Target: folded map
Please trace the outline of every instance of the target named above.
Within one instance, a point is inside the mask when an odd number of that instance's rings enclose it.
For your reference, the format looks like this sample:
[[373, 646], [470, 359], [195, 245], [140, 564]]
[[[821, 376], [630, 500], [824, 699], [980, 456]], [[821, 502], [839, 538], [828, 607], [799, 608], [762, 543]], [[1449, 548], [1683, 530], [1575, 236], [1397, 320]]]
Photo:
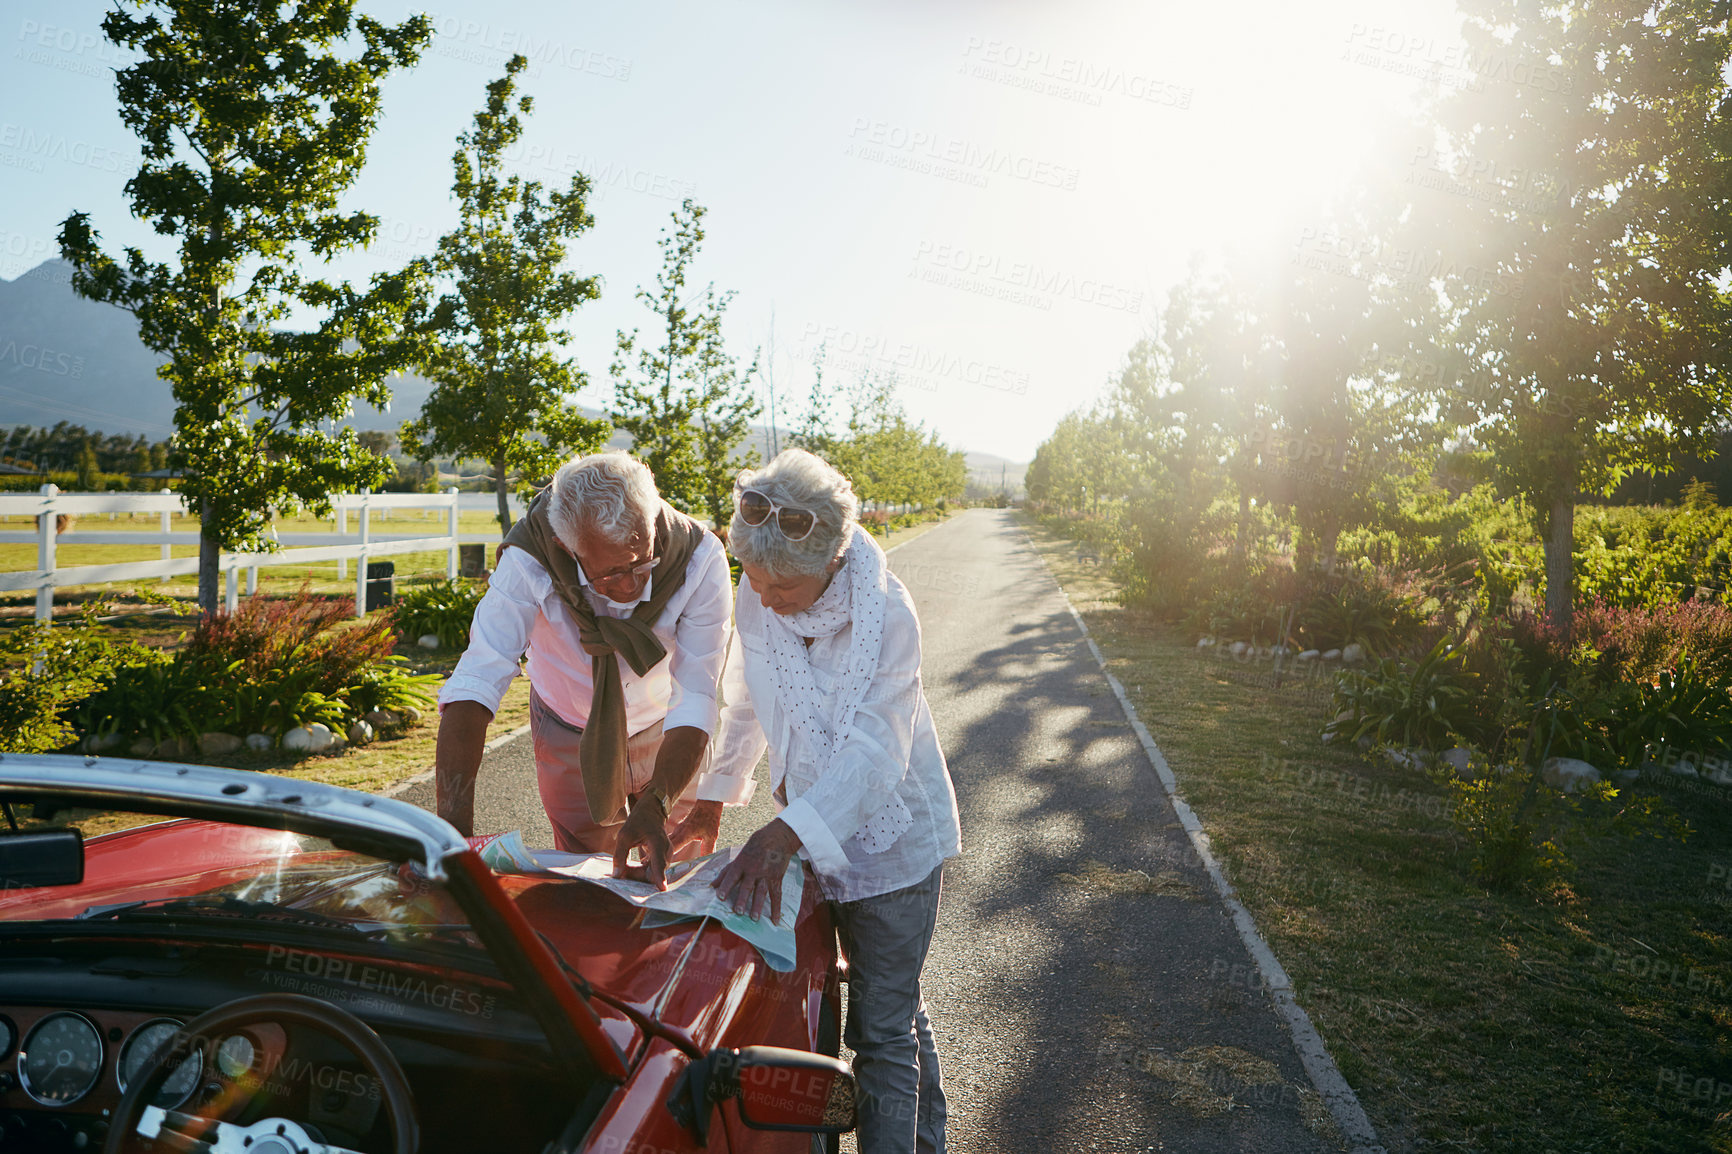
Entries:
[[735, 846], [690, 861], [670, 864], [666, 872], [668, 888], [664, 891], [647, 882], [614, 877], [612, 854], [579, 854], [554, 850], [530, 849], [523, 844], [521, 830], [469, 841], [493, 872], [560, 877], [600, 885], [647, 911], [643, 924], [648, 928], [689, 919], [711, 918], [757, 948], [771, 969], [782, 973], [794, 969], [796, 952], [794, 926], [803, 895], [803, 870], [799, 858], [791, 859], [783, 879], [780, 921], [771, 921], [767, 908], [759, 919], [736, 913], [711, 887], [714, 880], [739, 851]]

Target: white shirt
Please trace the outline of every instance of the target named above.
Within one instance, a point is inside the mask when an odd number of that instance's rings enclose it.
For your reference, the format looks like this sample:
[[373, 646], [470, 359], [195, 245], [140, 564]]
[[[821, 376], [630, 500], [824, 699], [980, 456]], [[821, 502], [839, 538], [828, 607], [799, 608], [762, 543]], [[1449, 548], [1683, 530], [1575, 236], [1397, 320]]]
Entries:
[[[545, 569], [521, 548], [505, 549], [472, 621], [470, 644], [439, 695], [440, 707], [457, 700], [474, 700], [495, 713], [524, 651], [528, 652], [527, 672], [539, 698], [571, 726], [582, 729], [587, 723], [593, 694], [592, 657], [583, 651], [576, 623]], [[618, 655], [630, 734], [638, 733], [660, 721], [666, 729], [689, 725], [713, 734], [716, 714], [716, 688], [724, 658], [732, 591], [725, 549], [713, 534], [706, 532], [687, 565], [685, 583], [671, 597], [652, 629], [670, 654], [640, 678]], [[640, 597], [630, 604], [615, 603], [589, 586], [579, 567], [585, 594], [598, 614], [623, 618], [651, 594], [648, 580]]]
[[[960, 853], [958, 811], [954, 791], [921, 683], [921, 628], [910, 596], [894, 574], [887, 574], [887, 605], [882, 651], [876, 673], [856, 713], [847, 740], [822, 777], [817, 768], [826, 750], [813, 749], [781, 709], [766, 633], [771, 613], [744, 579], [736, 606], [736, 629], [723, 680], [724, 704], [709, 771], [698, 779], [697, 798], [743, 806], [753, 793], [752, 769], [768, 746], [772, 785], [788, 799], [778, 816], [797, 834], [828, 899], [848, 902], [887, 893], [921, 882], [941, 861]], [[834, 636], [814, 639], [807, 652], [825, 717], [833, 716], [838, 683], [847, 663], [853, 626], [845, 624]], [[895, 797], [900, 797], [914, 821], [886, 850], [869, 852], [857, 833]]]

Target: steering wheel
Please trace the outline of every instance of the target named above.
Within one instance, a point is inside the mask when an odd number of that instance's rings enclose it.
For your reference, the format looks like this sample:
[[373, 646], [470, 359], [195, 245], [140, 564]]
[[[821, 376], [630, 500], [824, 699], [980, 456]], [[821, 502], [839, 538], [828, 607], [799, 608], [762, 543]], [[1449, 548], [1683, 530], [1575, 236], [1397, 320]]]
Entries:
[[265, 1118], [247, 1127], [147, 1105], [172, 1072], [170, 1061], [184, 1058], [194, 1049], [248, 1023], [263, 1020], [313, 1027], [344, 1043], [356, 1055], [379, 1084], [393, 1134], [393, 1154], [416, 1154], [420, 1132], [411, 1088], [399, 1062], [372, 1028], [343, 1008], [302, 995], [274, 994], [242, 997], [212, 1009], [184, 1025], [151, 1055], [142, 1074], [131, 1082], [116, 1107], [103, 1149], [104, 1154], [121, 1154], [131, 1135], [163, 1140], [175, 1148], [209, 1154], [356, 1154], [313, 1139], [300, 1124], [284, 1118]]

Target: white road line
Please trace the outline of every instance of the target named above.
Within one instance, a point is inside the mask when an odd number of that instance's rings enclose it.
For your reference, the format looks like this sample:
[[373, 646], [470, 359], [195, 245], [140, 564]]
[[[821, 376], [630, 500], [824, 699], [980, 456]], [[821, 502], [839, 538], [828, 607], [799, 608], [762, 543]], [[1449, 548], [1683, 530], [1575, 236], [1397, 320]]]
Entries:
[[1212, 854], [1209, 836], [1178, 791], [1176, 779], [1118, 679], [1108, 670], [1105, 656], [1031, 539], [1028, 546], [1051, 577], [1142, 746], [1200, 860], [1218, 892], [1292, 1036], [1298, 1055], [1320, 1096], [1328, 1106], [1352, 1154], [1387, 1154], [1359, 1101], [1341, 1073], [1304, 1009], [1297, 1004], [1290, 980]]

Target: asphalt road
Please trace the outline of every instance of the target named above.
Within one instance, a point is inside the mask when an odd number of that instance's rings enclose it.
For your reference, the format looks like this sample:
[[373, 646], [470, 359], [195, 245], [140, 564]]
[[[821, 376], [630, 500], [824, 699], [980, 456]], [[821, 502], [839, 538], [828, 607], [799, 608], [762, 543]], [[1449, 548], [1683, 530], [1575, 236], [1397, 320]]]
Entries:
[[[947, 865], [944, 899], [924, 981], [950, 1102], [949, 1145], [960, 1154], [1093, 1151], [1302, 1152], [1343, 1149], [1304, 1124], [1321, 1112], [1291, 1042], [1135, 738], [1049, 575], [1008, 512], [977, 508], [908, 543], [889, 558], [916, 600], [923, 626], [925, 685], [960, 801], [963, 855]], [[551, 845], [525, 736], [487, 756], [477, 794], [477, 829], [522, 829], [530, 845]], [[762, 785], [752, 806], [727, 812], [722, 843], [738, 843], [772, 816], [768, 785]], [[430, 807], [431, 782], [402, 795]]]

